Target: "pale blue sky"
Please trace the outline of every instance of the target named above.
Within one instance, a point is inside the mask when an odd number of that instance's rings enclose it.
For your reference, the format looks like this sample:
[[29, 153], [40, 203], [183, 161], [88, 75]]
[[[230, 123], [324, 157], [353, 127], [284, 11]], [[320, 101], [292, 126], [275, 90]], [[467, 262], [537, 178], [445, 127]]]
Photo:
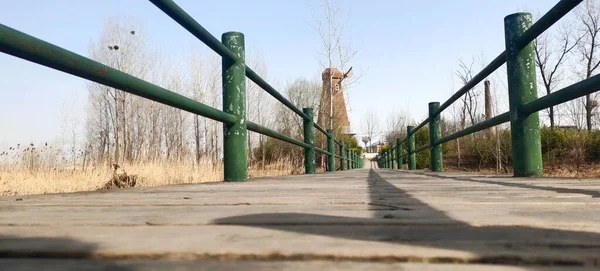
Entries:
[[[421, 120], [427, 112], [427, 103], [431, 101], [445, 101], [460, 86], [453, 82], [459, 59], [483, 55], [487, 63], [504, 49], [503, 18], [510, 13], [532, 10], [544, 13], [558, 1], [551, 0], [440, 0], [432, 1], [376, 0], [340, 0], [351, 13], [346, 32], [359, 52], [350, 64], [356, 69], [367, 70], [360, 83], [353, 88], [350, 97], [350, 119], [355, 130], [359, 131], [359, 122], [369, 108], [375, 108], [383, 122], [387, 113], [395, 108], [409, 111], [414, 119]], [[317, 58], [320, 43], [316, 32], [308, 23], [311, 19], [310, 5], [317, 6], [319, 0], [221, 0], [217, 1], [179, 0], [180, 5], [215, 36], [227, 31], [240, 31], [246, 34], [246, 46], [258, 49], [263, 54], [267, 65], [269, 81], [281, 85], [298, 77], [313, 77], [321, 71]], [[161, 48], [184, 53], [195, 47], [207, 52], [207, 47], [154, 6], [146, 1], [120, 0], [85, 1], [77, 0], [21, 0], [17, 1], [3, 1], [0, 11], [0, 23], [86, 56], [89, 42], [98, 37], [107, 17], [122, 15], [132, 16], [147, 26], [149, 40]], [[74, 111], [79, 112], [79, 121], [83, 123], [87, 92], [84, 80], [0, 53], [0, 145], [33, 140], [37, 141], [51, 139], [60, 133], [63, 109], [77, 103]]]

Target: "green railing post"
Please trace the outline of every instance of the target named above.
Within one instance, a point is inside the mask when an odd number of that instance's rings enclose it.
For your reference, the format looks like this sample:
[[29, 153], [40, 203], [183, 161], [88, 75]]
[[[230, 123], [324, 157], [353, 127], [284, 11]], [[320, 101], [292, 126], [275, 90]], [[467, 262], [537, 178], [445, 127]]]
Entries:
[[384, 152], [385, 161], [384, 166], [384, 168], [387, 168], [385, 169], [389, 168], [389, 162], [388, 151]]
[[347, 160], [346, 158], [347, 167], [349, 170], [352, 169], [351, 164], [351, 151], [350, 149], [346, 149], [346, 154]]
[[334, 131], [328, 128], [327, 133], [327, 140], [328, 138], [327, 145], [327, 151], [329, 152], [328, 157], [328, 171], [330, 172], [334, 172], [335, 170], [335, 152], [334, 143], [335, 145], [334, 138]]
[[388, 156], [388, 151], [385, 151], [383, 154], [384, 159], [382, 160], [384, 161], [383, 166], [385, 168], [389, 168], [390, 166], [390, 158]]
[[392, 168], [392, 155], [391, 150], [390, 148], [387, 152], [387, 167], [388, 169]]
[[402, 159], [402, 142], [401, 138], [397, 138], [396, 141], [396, 158], [398, 162], [397, 163], [397, 169], [402, 169], [403, 162]]
[[348, 160], [345, 161], [348, 163], [347, 167], [349, 168], [347, 169], [352, 169], [352, 151], [349, 149], [345, 151], [349, 152], [347, 154]]
[[305, 149], [305, 160], [304, 158], [305, 172], [307, 174], [312, 174], [316, 172], [316, 164], [315, 160], [316, 158], [314, 140], [314, 125], [313, 108], [303, 108], [303, 113], [307, 115], [309, 119], [303, 119], [304, 142], [310, 145], [311, 147]]
[[443, 171], [442, 144], [437, 144], [439, 145], [434, 144], [441, 136], [440, 118], [440, 114], [434, 117], [435, 112], [439, 109], [440, 103], [438, 102], [430, 102], [429, 105], [429, 120], [430, 147], [430, 151], [431, 171], [435, 172], [439, 172]]
[[346, 170], [345, 161], [346, 157], [345, 152], [345, 145], [344, 141], [341, 141], [340, 150], [340, 157], [341, 155], [340, 164], [340, 168], [342, 171]]
[[507, 65], [507, 70], [511, 124], [512, 153], [514, 173], [514, 177], [542, 176], [543, 172], [541, 152], [541, 143], [539, 125], [539, 118], [538, 111], [527, 116], [521, 113], [520, 109], [523, 104], [537, 99], [537, 87], [534, 53], [534, 48], [531, 42], [521, 50], [517, 52], [517, 42], [522, 34], [532, 25], [531, 13], [515, 13], [505, 17], [504, 21], [505, 27], [505, 34]]
[[394, 169], [396, 164], [395, 153], [395, 148], [391, 146], [389, 147], [391, 147], [390, 152], [390, 169]]
[[246, 92], [245, 55], [244, 34], [237, 32], [227, 32], [222, 35], [222, 43], [234, 54], [238, 57], [238, 61], [233, 61], [225, 57], [222, 58], [222, 75], [223, 95], [222, 99], [224, 112], [235, 115], [237, 119], [235, 123], [231, 124], [224, 123], [223, 144], [224, 181], [229, 182], [245, 181], [248, 177], [247, 156], [248, 158], [247, 139], [246, 108]]
[[411, 170], [415, 170], [416, 168], [416, 159], [414, 151], [415, 147], [414, 135], [412, 133], [414, 126], [407, 126], [408, 140], [407, 144], [408, 158], [408, 169]]

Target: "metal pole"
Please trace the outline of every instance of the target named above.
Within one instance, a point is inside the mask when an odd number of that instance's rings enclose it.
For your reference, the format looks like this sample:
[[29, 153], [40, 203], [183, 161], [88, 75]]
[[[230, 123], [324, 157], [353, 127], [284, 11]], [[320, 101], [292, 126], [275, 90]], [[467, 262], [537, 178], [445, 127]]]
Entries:
[[352, 151], [350, 150], [348, 150], [348, 158], [349, 156], [348, 163], [348, 167], [349, 169], [353, 169], [352, 164], [352, 155], [351, 157]]
[[313, 108], [303, 108], [303, 112], [310, 118], [308, 119], [304, 119], [303, 122], [304, 138], [304, 142], [310, 145], [310, 148], [305, 148], [305, 160], [304, 158], [305, 172], [307, 174], [312, 174], [316, 172], [316, 164], [315, 160], [316, 158], [314, 140], [314, 121]]
[[350, 150], [347, 148], [345, 148], [345, 153], [344, 151], [346, 159], [345, 160], [345, 165], [346, 169], [350, 170], [351, 169], [350, 164], [350, 160], [351, 158], [349, 154], [350, 154]]
[[441, 136], [440, 115], [435, 115], [435, 113], [438, 109], [440, 104], [439, 102], [430, 102], [429, 105], [429, 115], [430, 123], [429, 121], [430, 148], [431, 171], [435, 172], [439, 172], [443, 171], [442, 144], [437, 144], [439, 145], [434, 144]]
[[532, 42], [525, 46], [522, 50], [518, 51], [517, 42], [522, 34], [532, 25], [531, 13], [515, 13], [505, 17], [504, 21], [505, 27], [505, 35], [507, 62], [507, 71], [509, 95], [509, 105], [511, 122], [512, 155], [513, 161], [514, 177], [542, 176], [543, 172], [538, 112], [527, 115], [522, 114], [520, 110], [521, 106], [526, 103], [537, 99], [537, 87], [534, 53], [534, 48]]
[[388, 168], [393, 169], [395, 168], [395, 148], [391, 146], [389, 147], [391, 147], [389, 152], [390, 158], [390, 167]]
[[335, 145], [334, 138], [334, 133], [332, 129], [328, 129], [327, 132], [327, 140], [328, 138], [327, 147], [327, 151], [329, 152], [328, 157], [328, 171], [330, 172], [334, 172], [335, 170], [335, 152], [334, 143]]
[[415, 170], [416, 168], [416, 160], [415, 153], [413, 153], [414, 148], [415, 150], [415, 145], [414, 136], [412, 133], [414, 126], [407, 126], [408, 140], [408, 169], [411, 170]]
[[402, 159], [402, 147], [401, 138], [397, 138], [396, 141], [396, 153], [397, 165], [397, 169], [402, 169], [403, 162]]
[[344, 171], [345, 170], [346, 170], [345, 160], [346, 158], [345, 149], [345, 145], [344, 141], [341, 141], [340, 150], [340, 157], [341, 155], [340, 164], [340, 170]]
[[392, 149], [390, 148], [386, 153], [387, 163], [386, 168], [389, 169], [392, 167], [392, 158], [391, 160], [392, 156], [391, 154]]
[[383, 168], [388, 168], [388, 160], [387, 151], [384, 151], [383, 155], [384, 159], [384, 164]]
[[233, 61], [228, 58], [222, 57], [223, 111], [237, 116], [237, 121], [232, 124], [224, 123], [223, 142], [224, 181], [229, 182], [245, 181], [248, 177], [248, 169], [247, 159], [248, 155], [247, 142], [246, 103], [246, 95], [245, 54], [244, 35], [239, 32], [227, 32], [222, 35], [222, 43], [232, 52], [238, 57], [237, 61]]

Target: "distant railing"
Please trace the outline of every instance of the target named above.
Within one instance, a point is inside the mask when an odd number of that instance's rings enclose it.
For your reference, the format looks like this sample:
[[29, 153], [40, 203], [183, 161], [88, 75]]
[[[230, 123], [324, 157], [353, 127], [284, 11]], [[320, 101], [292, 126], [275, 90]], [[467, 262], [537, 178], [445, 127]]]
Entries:
[[[224, 152], [223, 157], [225, 181], [245, 181], [248, 177], [248, 167], [247, 130], [252, 131], [284, 141], [305, 149], [305, 173], [311, 174], [316, 172], [316, 151], [326, 155], [328, 163], [327, 171], [335, 171], [337, 158], [341, 161], [340, 170], [359, 168], [363, 162], [356, 152], [347, 148], [344, 143], [336, 140], [332, 130], [325, 130], [314, 122], [313, 108], [299, 109], [270, 85], [249, 67], [245, 65], [245, 51], [244, 34], [237, 32], [228, 32], [223, 34], [220, 41], [212, 35], [176, 4], [170, 0], [149, 0], [156, 6], [222, 57], [223, 111], [219, 110], [95, 61], [0, 24], [0, 51], [36, 63], [108, 86], [223, 123], [224, 127], [223, 138]], [[247, 77], [303, 119], [304, 140], [301, 141], [247, 120], [246, 115], [246, 77]], [[315, 147], [313, 126], [327, 137], [327, 151]], [[340, 147], [336, 152], [335, 143]]]
[[[429, 117], [415, 127], [407, 126], [407, 138], [398, 138], [394, 147], [378, 156], [378, 163], [381, 168], [402, 168], [404, 156], [408, 156], [408, 170], [416, 169], [415, 153], [428, 149], [430, 150], [431, 163], [430, 167], [432, 171], [443, 171], [441, 144], [510, 121], [511, 131], [513, 169], [515, 177], [538, 176], [543, 176], [539, 120], [538, 111], [575, 99], [600, 90], [600, 74], [589, 78], [538, 99], [535, 65], [532, 41], [584, 0], [562, 0], [536, 22], [532, 25], [531, 13], [516, 13], [504, 17], [506, 50], [499, 55], [487, 66], [440, 106], [438, 102], [429, 103]], [[440, 114], [452, 104], [505, 63], [507, 64], [509, 100], [509, 111], [455, 133], [441, 137]], [[429, 144], [415, 148], [414, 134], [423, 127], [429, 123]], [[403, 146], [405, 142], [407, 146], [405, 154]]]

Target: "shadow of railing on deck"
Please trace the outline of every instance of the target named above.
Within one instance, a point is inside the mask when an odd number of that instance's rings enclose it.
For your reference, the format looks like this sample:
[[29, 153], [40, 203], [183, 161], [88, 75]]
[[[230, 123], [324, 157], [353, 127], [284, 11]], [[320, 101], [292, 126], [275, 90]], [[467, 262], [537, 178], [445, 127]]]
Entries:
[[[540, 190], [550, 191], [558, 193], [568, 193], [588, 195], [594, 198], [600, 198], [600, 191], [594, 190], [577, 189], [546, 186], [532, 185], [521, 183], [508, 182], [485, 180], [477, 179], [465, 177], [444, 176], [440, 174], [420, 173], [415, 172], [415, 174], [445, 179], [450, 179], [458, 181], [467, 182], [471, 182], [512, 187], [527, 189]], [[485, 178], [506, 178], [508, 177], [490, 176], [484, 177]], [[514, 180], [516, 178], [509, 177]]]
[[101, 260], [95, 252], [98, 248], [97, 244], [86, 243], [69, 238], [29, 237], [18, 237], [0, 234], [0, 265], [8, 270], [105, 270], [124, 271], [135, 270], [134, 266], [128, 266], [113, 259]]
[[[479, 256], [466, 261], [472, 263], [492, 263], [515, 264], [546, 265], [599, 265], [600, 256], [568, 257], [570, 251], [588, 250], [589, 255], [600, 255], [600, 235], [587, 232], [539, 228], [523, 226], [473, 226], [448, 216], [445, 212], [432, 207], [391, 183], [371, 169], [365, 179], [368, 184], [370, 200], [369, 205], [375, 206], [372, 218], [331, 216], [302, 213], [267, 213], [229, 217], [216, 220], [217, 224], [239, 225], [347, 239], [371, 241], [466, 251], [471, 252]], [[541, 248], [560, 250], [562, 257], [544, 257], [528, 253]], [[497, 249], [509, 251], [508, 255], [496, 256], [481, 251], [493, 251]], [[423, 260], [431, 262], [447, 262], [453, 260], [446, 258], [428, 258]], [[381, 171], [382, 174], [396, 174], [391, 176], [398, 176], [397, 173]], [[454, 259], [459, 262], [466, 259]]]

